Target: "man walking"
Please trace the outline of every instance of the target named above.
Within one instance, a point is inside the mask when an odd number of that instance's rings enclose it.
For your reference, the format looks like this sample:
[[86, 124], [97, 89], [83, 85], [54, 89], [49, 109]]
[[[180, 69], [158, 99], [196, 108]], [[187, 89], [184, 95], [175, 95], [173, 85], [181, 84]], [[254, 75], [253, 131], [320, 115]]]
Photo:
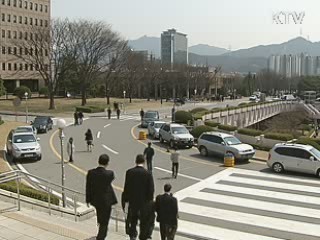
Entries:
[[160, 224], [160, 228], [161, 240], [174, 240], [175, 235], [177, 230], [178, 216], [178, 206], [177, 199], [170, 193], [172, 186], [169, 184], [165, 184], [164, 187], [164, 192], [166, 192], [162, 195], [158, 195], [156, 199], [155, 208], [155, 209], [157, 213], [157, 220]]
[[71, 163], [73, 162], [73, 158], [75, 151], [75, 147], [74, 142], [72, 137], [70, 137], [68, 142], [67, 145], [67, 152], [69, 156], [69, 162]]
[[150, 142], [149, 141], [147, 149], [146, 147], [144, 151], [144, 156], [147, 162], [147, 168], [150, 174], [151, 173], [152, 175], [152, 164], [154, 153], [155, 153], [153, 148], [151, 147], [152, 143]]
[[108, 119], [111, 119], [111, 108], [109, 107], [107, 111], [108, 117]]
[[147, 240], [150, 235], [150, 226], [148, 226], [150, 222], [150, 205], [153, 199], [154, 191], [154, 182], [151, 174], [144, 168], [145, 160], [143, 155], [139, 154], [136, 158], [136, 167], [129, 169], [126, 173], [124, 189], [122, 196], [122, 206], [124, 210], [126, 203], [129, 203], [128, 209], [127, 222], [127, 233], [130, 237], [130, 240], [135, 240], [138, 234], [136, 228], [138, 220], [140, 221], [140, 229], [139, 240]]
[[144, 115], [144, 111], [141, 107], [140, 113], [141, 121], [143, 121]]
[[175, 145], [173, 153], [172, 151], [170, 156], [172, 163], [172, 178], [175, 178], [176, 179], [178, 174], [179, 164], [179, 158], [180, 154], [178, 150], [177, 152], [177, 148]]
[[118, 107], [116, 111], [117, 115], [117, 119], [120, 119], [120, 109]]
[[113, 171], [105, 169], [109, 162], [109, 156], [106, 154], [102, 154], [99, 158], [98, 163], [100, 164], [97, 168], [90, 170], [87, 175], [86, 188], [86, 201], [88, 205], [90, 204], [94, 206], [96, 210], [97, 217], [97, 221], [99, 226], [99, 230], [96, 240], [103, 240], [106, 238], [111, 211], [112, 205], [117, 203], [116, 195], [111, 184], [115, 177]]

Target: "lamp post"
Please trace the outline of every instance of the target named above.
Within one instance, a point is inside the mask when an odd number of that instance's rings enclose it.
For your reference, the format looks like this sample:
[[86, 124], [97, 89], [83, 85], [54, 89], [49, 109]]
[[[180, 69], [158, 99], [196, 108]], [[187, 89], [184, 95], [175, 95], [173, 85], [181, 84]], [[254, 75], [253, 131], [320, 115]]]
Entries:
[[25, 92], [24, 94], [26, 101], [26, 123], [28, 123], [28, 102], [27, 104], [28, 96], [28, 92]]
[[196, 99], [197, 89], [194, 89], [194, 107], [196, 103]]
[[124, 114], [125, 112], [125, 103], [126, 91], [124, 89], [123, 93], [124, 101], [124, 106], [123, 104], [124, 108]]
[[66, 199], [64, 185], [65, 187], [65, 177], [64, 160], [63, 154], [64, 144], [64, 138], [65, 136], [63, 130], [66, 126], [66, 121], [63, 119], [58, 119], [57, 124], [57, 125], [59, 129], [59, 134], [61, 149], [61, 175], [62, 195], [62, 199], [63, 207], [66, 207]]

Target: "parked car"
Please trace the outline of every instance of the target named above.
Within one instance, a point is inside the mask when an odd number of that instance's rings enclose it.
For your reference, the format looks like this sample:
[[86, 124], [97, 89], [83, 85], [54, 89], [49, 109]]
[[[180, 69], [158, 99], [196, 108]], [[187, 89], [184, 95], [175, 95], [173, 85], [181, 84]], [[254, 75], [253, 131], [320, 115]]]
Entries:
[[36, 135], [37, 133], [37, 129], [33, 126], [20, 126], [16, 128], [15, 131], [16, 133], [27, 132], [32, 133]]
[[161, 144], [165, 141], [169, 143], [170, 147], [172, 148], [176, 146], [181, 146], [190, 148], [193, 146], [194, 140], [193, 136], [191, 135], [185, 126], [178, 124], [168, 123], [164, 123], [161, 127], [159, 131], [159, 137]]
[[6, 142], [7, 149], [7, 153], [12, 157], [14, 161], [20, 159], [32, 159], [41, 160], [41, 147], [38, 141], [41, 140], [32, 133], [28, 132], [20, 132], [18, 133], [13, 130], [9, 134], [7, 138], [7, 144]]
[[159, 131], [162, 125], [166, 123], [162, 121], [153, 121], [155, 122], [151, 122], [148, 126], [148, 134], [154, 138], [154, 139], [158, 139], [159, 137]]
[[309, 145], [296, 144], [288, 143], [281, 143], [277, 144], [270, 150], [269, 155], [267, 162], [268, 167], [272, 168], [275, 173], [280, 173], [286, 170], [291, 171], [307, 173], [316, 175], [316, 176], [320, 177], [320, 151], [313, 147]]
[[181, 105], [185, 104], [185, 103], [184, 99], [179, 98], [175, 98], [174, 101], [176, 104], [181, 104]]
[[255, 102], [259, 100], [259, 99], [256, 95], [252, 95], [249, 97], [249, 101], [251, 101]]
[[217, 132], [206, 132], [201, 134], [198, 140], [198, 149], [201, 155], [207, 156], [211, 153], [215, 154], [219, 156], [224, 156], [226, 153], [231, 154], [235, 157], [236, 160], [248, 160], [254, 156], [255, 152], [254, 148], [251, 145], [242, 143], [241, 141], [234, 136], [229, 134]]
[[41, 132], [47, 132], [53, 128], [53, 121], [51, 117], [43, 116], [37, 116], [32, 123], [32, 126], [36, 128], [38, 133]]
[[141, 127], [145, 127], [144, 128], [148, 127], [148, 124], [155, 121], [159, 120], [159, 112], [157, 111], [148, 111], [146, 112], [145, 112], [142, 123], [141, 122]]
[[281, 100], [286, 101], [293, 101], [297, 100], [293, 95], [289, 94], [290, 95], [285, 95], [281, 96]]

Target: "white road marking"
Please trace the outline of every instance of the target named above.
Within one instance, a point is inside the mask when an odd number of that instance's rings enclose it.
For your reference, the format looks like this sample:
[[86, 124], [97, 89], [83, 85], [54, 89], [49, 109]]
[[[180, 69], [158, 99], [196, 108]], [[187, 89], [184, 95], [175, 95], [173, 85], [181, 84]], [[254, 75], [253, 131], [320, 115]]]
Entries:
[[110, 126], [112, 124], [108, 124], [103, 127], [106, 128]]
[[266, 161], [262, 161], [250, 159], [249, 162], [254, 163], [265, 165], [266, 165]]
[[101, 134], [101, 132], [99, 130], [97, 134], [97, 139], [99, 139]]
[[128, 118], [123, 118], [119, 121], [123, 122], [121, 121], [134, 120], [132, 119], [136, 120], [138, 118], [134, 117], [126, 117]]
[[[183, 174], [178, 173], [178, 177], [179, 176], [193, 180], [198, 181], [202, 181], [203, 179], [198, 178], [190, 176]], [[169, 173], [173, 173], [171, 171], [161, 168], [157, 167], [154, 167], [155, 169]]]
[[115, 154], [116, 155], [120, 154], [116, 151], [110, 148], [105, 145], [102, 145], [102, 147], [111, 152]]

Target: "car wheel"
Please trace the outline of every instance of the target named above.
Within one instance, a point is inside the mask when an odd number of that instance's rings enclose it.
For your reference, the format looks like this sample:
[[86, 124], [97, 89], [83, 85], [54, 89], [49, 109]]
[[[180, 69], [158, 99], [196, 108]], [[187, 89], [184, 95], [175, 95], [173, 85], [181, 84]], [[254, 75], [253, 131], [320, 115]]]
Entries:
[[48, 132], [48, 128], [47, 127], [44, 131], [46, 134]]
[[278, 163], [274, 163], [272, 167], [273, 171], [277, 173], [280, 173], [284, 171], [284, 168], [282, 164], [277, 162]]
[[320, 169], [319, 168], [316, 175], [319, 179], [320, 177]]
[[203, 156], [208, 156], [208, 151], [206, 147], [202, 146], [200, 148], [200, 154]]
[[161, 135], [159, 137], [160, 142], [163, 143], [164, 143], [164, 141]]
[[39, 162], [42, 158], [42, 155], [41, 155], [37, 157], [37, 159]]
[[16, 159], [13, 155], [12, 157], [12, 161], [15, 162], [17, 161], [17, 157]]
[[170, 148], [174, 148], [175, 146], [174, 142], [171, 140], [170, 140], [169, 144]]

